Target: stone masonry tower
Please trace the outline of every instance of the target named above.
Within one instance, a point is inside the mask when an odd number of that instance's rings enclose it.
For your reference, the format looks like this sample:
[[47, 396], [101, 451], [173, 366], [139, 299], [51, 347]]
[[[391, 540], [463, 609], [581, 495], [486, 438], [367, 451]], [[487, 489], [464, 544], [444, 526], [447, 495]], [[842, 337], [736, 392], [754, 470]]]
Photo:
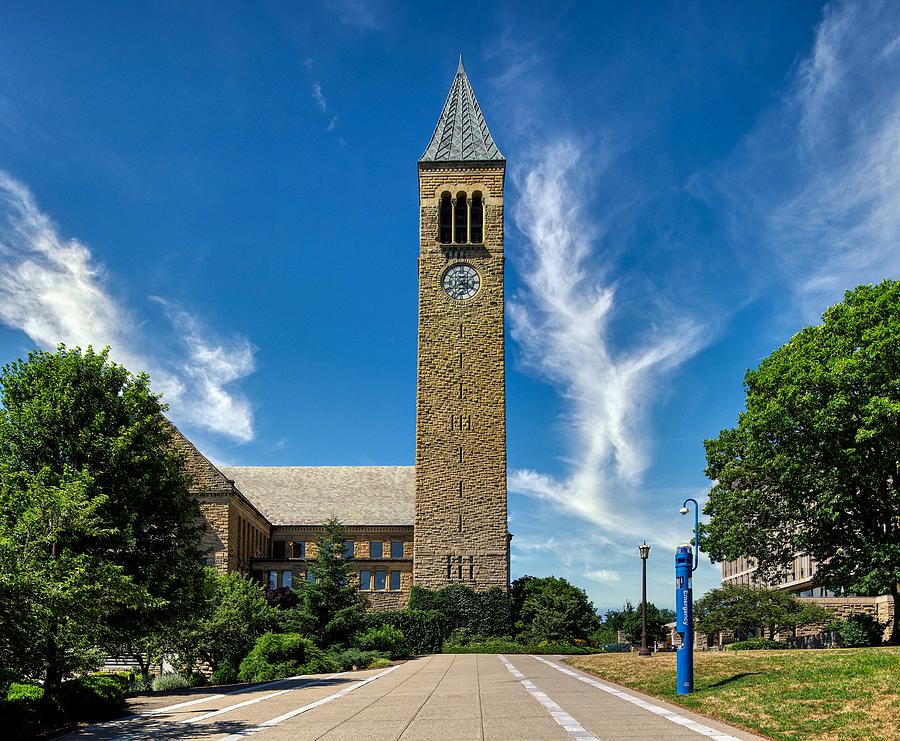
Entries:
[[420, 221], [418, 366], [414, 519], [414, 583], [431, 589], [459, 582], [482, 590], [494, 586], [509, 588], [509, 538], [507, 528], [504, 308], [503, 200], [505, 160], [494, 143], [461, 60], [435, 131], [418, 164]]

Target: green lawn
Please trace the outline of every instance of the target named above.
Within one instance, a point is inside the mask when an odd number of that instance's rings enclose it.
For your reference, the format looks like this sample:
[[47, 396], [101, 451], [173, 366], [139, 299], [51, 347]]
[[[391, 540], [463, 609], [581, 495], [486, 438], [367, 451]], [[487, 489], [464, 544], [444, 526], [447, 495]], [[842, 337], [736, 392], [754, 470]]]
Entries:
[[648, 659], [641, 659], [635, 654], [608, 654], [574, 657], [568, 660], [573, 666], [602, 678], [631, 687], [773, 739], [809, 739], [841, 741], [848, 739], [900, 739], [900, 648], [870, 648], [869, 649], [699, 652], [695, 653], [695, 693], [685, 696], [675, 695], [675, 653], [658, 654]]

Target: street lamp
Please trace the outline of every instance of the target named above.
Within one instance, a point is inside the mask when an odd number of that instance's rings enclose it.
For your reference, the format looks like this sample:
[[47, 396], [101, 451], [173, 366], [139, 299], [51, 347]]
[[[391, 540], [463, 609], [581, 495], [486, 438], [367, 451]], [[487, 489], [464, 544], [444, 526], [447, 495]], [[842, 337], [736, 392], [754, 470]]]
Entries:
[[647, 620], [646, 572], [647, 560], [649, 555], [650, 547], [645, 541], [639, 548], [640, 555], [642, 562], [642, 631], [641, 648], [639, 652], [639, 657], [649, 657], [653, 655], [648, 647]]

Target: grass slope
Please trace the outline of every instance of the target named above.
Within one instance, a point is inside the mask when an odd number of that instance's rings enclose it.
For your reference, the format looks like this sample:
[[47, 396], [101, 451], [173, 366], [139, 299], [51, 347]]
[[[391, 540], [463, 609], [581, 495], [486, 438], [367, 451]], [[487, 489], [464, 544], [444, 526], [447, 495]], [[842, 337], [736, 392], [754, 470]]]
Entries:
[[900, 739], [900, 648], [871, 648], [867, 649], [723, 652], [699, 652], [695, 654], [695, 693], [684, 696], [675, 695], [675, 653], [659, 654], [643, 660], [635, 654], [607, 654], [570, 658], [569, 663], [596, 676], [631, 687], [773, 739], [833, 741], [849, 739]]

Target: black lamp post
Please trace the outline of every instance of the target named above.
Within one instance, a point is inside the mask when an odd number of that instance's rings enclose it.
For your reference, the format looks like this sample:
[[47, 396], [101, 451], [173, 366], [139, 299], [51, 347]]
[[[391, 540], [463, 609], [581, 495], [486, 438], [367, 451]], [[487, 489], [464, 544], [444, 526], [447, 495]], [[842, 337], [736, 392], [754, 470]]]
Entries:
[[642, 560], [642, 633], [641, 648], [639, 652], [639, 657], [649, 657], [653, 655], [648, 647], [647, 620], [646, 573], [646, 568], [650, 547], [645, 541], [639, 548], [640, 556]]

